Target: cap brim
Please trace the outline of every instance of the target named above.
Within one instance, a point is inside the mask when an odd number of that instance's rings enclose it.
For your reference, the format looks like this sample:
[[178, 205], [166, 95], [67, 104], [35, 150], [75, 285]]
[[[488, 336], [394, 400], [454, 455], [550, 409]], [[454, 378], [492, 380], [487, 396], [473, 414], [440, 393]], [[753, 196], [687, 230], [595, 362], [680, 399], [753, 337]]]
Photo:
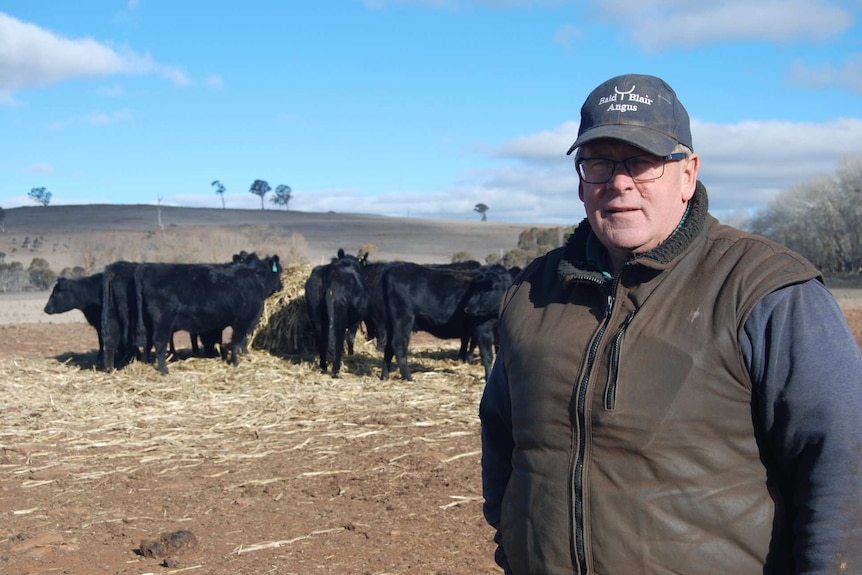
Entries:
[[629, 125], [600, 125], [581, 134], [568, 150], [567, 155], [571, 154], [574, 150], [589, 142], [599, 139], [612, 139], [622, 141], [656, 155], [663, 156], [672, 153], [678, 143], [675, 139], [663, 133], [644, 127]]

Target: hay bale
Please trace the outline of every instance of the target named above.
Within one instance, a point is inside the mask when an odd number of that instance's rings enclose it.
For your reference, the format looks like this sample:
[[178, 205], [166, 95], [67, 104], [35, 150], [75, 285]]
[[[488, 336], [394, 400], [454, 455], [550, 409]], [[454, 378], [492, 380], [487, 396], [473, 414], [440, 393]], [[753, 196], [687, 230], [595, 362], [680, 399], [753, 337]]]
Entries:
[[281, 277], [283, 289], [267, 298], [261, 320], [252, 335], [251, 344], [254, 348], [263, 350], [278, 356], [306, 356], [315, 354], [315, 343], [308, 316], [305, 300], [305, 283], [313, 267], [309, 265], [297, 265], [283, 268]]

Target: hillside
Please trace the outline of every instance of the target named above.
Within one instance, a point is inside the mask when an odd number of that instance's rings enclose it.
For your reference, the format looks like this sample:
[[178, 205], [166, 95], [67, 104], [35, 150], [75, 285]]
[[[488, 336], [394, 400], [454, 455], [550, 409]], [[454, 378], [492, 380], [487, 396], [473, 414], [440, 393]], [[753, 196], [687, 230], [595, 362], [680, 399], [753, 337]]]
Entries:
[[24, 207], [5, 210], [4, 232], [0, 234], [0, 250], [6, 254], [6, 261], [21, 261], [25, 268], [34, 257], [43, 257], [56, 272], [67, 266], [100, 267], [117, 259], [139, 260], [147, 259], [219, 261], [242, 249], [284, 255], [297, 254], [312, 263], [324, 262], [340, 248], [355, 254], [362, 245], [374, 245], [373, 257], [382, 260], [408, 260], [423, 263], [449, 262], [454, 253], [464, 251], [483, 261], [487, 254], [510, 250], [516, 246], [519, 233], [532, 225], [473, 221], [457, 221], [391, 217], [362, 214], [308, 213], [291, 211], [172, 207], [145, 205], [72, 205], [68, 206]]

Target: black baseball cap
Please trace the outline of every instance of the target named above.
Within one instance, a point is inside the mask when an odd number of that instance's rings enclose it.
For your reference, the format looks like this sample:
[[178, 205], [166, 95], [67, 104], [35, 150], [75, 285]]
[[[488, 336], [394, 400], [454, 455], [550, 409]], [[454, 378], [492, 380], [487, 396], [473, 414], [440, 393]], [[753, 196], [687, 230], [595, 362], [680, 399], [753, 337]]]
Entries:
[[577, 139], [568, 150], [567, 155], [572, 153], [575, 149], [591, 141], [602, 138], [609, 138], [624, 141], [653, 154], [663, 156], [671, 153], [679, 143], [693, 150], [688, 114], [671, 87], [660, 78], [648, 75], [628, 74], [611, 78], [592, 91], [581, 108], [581, 121]]

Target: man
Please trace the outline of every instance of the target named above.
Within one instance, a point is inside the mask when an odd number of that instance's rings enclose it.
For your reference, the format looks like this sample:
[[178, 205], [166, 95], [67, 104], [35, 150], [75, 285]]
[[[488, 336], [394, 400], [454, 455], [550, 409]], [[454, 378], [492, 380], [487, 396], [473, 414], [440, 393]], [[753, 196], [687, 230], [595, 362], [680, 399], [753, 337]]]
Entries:
[[520, 274], [500, 305], [500, 351], [481, 402], [484, 516], [496, 530], [497, 560], [507, 573], [565, 575], [862, 573], [862, 404], [862, 356], [841, 312], [816, 269], [801, 256], [763, 238], [721, 224], [707, 212], [707, 191], [697, 178], [700, 163], [692, 143], [687, 112], [667, 83], [653, 76], [627, 75], [610, 79], [594, 90], [583, 104], [578, 138], [572, 145], [587, 217], [564, 246], [536, 260]]

